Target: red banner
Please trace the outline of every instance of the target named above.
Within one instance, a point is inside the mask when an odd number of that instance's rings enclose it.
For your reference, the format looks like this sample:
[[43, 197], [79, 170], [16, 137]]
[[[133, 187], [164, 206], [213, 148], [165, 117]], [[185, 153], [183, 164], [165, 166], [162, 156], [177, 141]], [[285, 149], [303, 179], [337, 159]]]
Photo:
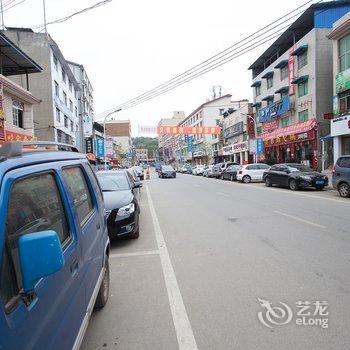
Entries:
[[269, 139], [273, 139], [281, 137], [286, 137], [286, 136], [295, 134], [304, 133], [315, 128], [316, 124], [316, 119], [314, 118], [302, 123], [295, 124], [284, 128], [276, 129], [275, 131], [268, 133], [264, 133], [259, 136], [265, 141]]
[[293, 47], [289, 49], [288, 67], [289, 77], [289, 95], [294, 95], [295, 93], [295, 85], [291, 83], [293, 81], [295, 77], [294, 72], [294, 61], [295, 59], [293, 55], [292, 55], [294, 52], [294, 47]]
[[207, 135], [214, 134], [220, 134], [221, 132], [221, 128], [217, 126], [205, 127], [191, 127], [171, 126], [158, 126], [157, 129], [157, 133], [162, 135], [166, 134], [175, 135], [196, 135], [203, 134]]
[[273, 119], [273, 120], [266, 122], [262, 124], [262, 130], [264, 133], [272, 131], [278, 128], [279, 124], [277, 119]]
[[5, 133], [5, 140], [8, 141], [29, 141], [33, 140], [33, 137], [31, 136], [26, 135], [13, 132], [7, 131]]

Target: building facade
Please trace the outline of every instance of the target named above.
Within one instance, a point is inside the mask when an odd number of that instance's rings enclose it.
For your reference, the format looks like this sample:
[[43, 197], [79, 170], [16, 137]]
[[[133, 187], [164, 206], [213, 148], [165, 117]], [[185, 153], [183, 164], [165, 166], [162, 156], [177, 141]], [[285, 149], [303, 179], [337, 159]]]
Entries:
[[312, 5], [248, 68], [252, 70], [255, 115], [257, 123], [257, 136], [263, 140], [264, 151], [261, 158], [272, 162], [283, 162], [290, 161], [301, 162], [315, 168], [320, 168], [322, 159], [326, 158], [328, 163], [333, 163], [331, 146], [324, 150], [323, 155], [321, 140], [329, 134], [329, 121], [324, 117], [332, 111], [332, 45], [326, 36], [331, 32], [333, 23], [350, 10], [350, 1], [335, 1]]
[[121, 151], [126, 157], [131, 159], [132, 153], [132, 148], [131, 129], [131, 125], [129, 120], [110, 120], [106, 122], [106, 135], [112, 138], [117, 145]]
[[[79, 85], [62, 53], [57, 45], [50, 36], [43, 33], [35, 33], [30, 29], [12, 28], [8, 28], [5, 32], [8, 37], [22, 50], [40, 64], [43, 70], [40, 74], [31, 75], [29, 89], [34, 95], [39, 97], [42, 102], [34, 107], [34, 133], [37, 140], [54, 141], [78, 145], [82, 145], [82, 140], [78, 140], [81, 134], [78, 110], [79, 104], [78, 97]], [[24, 87], [25, 83], [25, 76], [11, 77], [16, 83]]]
[[342, 155], [350, 155], [350, 13], [349, 13], [334, 23], [332, 31], [328, 37], [333, 41], [333, 85], [334, 119], [330, 120], [331, 128], [331, 134], [333, 145], [334, 162]]
[[148, 149], [140, 148], [135, 148], [135, 157], [137, 161], [149, 160], [148, 159]]
[[77, 146], [84, 152], [86, 152], [86, 140], [92, 138], [93, 134], [94, 111], [93, 88], [85, 69], [83, 65], [74, 62], [68, 61], [68, 64], [73, 74], [79, 85], [79, 89], [77, 92], [78, 101], [78, 105], [76, 106], [79, 118], [79, 133], [77, 140]]

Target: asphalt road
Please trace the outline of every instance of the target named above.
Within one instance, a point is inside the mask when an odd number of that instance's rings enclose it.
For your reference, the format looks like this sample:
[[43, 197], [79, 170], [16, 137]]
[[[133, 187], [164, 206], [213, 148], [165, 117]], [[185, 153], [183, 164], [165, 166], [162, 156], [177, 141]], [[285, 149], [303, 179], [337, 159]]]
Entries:
[[[113, 242], [111, 254], [111, 296], [105, 308], [93, 314], [82, 346], [82, 350], [99, 349], [254, 349], [329, 350], [350, 348], [350, 200], [341, 199], [335, 191], [310, 191], [292, 192], [286, 189], [266, 188], [261, 184], [244, 184], [179, 174], [176, 179], [158, 179], [153, 175], [152, 179], [144, 182], [141, 201], [142, 209], [140, 239]], [[317, 325], [297, 325], [298, 311], [314, 313], [317, 301], [325, 301], [329, 304], [314, 316], [306, 316], [306, 323], [312, 318], [328, 319], [328, 329]], [[259, 299], [270, 301], [275, 308], [269, 311], [260, 305]], [[310, 309], [302, 310], [297, 307], [297, 301], [310, 302]], [[263, 325], [258, 318], [259, 311], [267, 326]], [[281, 318], [284, 309], [287, 313]]]

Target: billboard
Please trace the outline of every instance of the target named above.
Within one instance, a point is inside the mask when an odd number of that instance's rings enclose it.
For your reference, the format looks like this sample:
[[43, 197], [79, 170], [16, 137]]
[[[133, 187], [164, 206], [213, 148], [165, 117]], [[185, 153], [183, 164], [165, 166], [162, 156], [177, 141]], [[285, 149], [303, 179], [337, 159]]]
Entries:
[[278, 101], [265, 107], [261, 108], [258, 112], [258, 118], [259, 122], [263, 123], [268, 121], [273, 118], [281, 115], [287, 112], [290, 108], [289, 96], [284, 96]]
[[92, 117], [88, 115], [84, 115], [83, 118], [83, 129], [84, 137], [88, 137], [92, 136], [93, 128], [93, 119]]

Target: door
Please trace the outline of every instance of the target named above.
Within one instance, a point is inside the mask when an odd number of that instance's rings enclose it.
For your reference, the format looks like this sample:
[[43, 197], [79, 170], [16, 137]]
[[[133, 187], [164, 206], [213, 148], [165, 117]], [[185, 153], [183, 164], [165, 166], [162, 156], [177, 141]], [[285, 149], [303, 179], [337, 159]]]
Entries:
[[256, 164], [252, 164], [251, 166], [250, 164], [248, 168], [247, 166], [247, 171], [249, 167], [249, 172], [248, 172], [251, 177], [252, 180], [254, 181], [259, 180], [259, 172], [260, 174], [259, 166]]
[[104, 223], [99, 206], [99, 202], [96, 197], [101, 194], [99, 190], [94, 189], [92, 182], [92, 178], [93, 174], [89, 176], [90, 167], [85, 167], [81, 164], [75, 164], [62, 167], [62, 172], [67, 192], [70, 198], [71, 204], [74, 209], [74, 213], [75, 221], [81, 236], [82, 257], [81, 270], [81, 274], [83, 275], [85, 288], [85, 298], [88, 305], [92, 296], [103, 266], [103, 252], [104, 246], [103, 233]]
[[[6, 224], [0, 228], [4, 234], [3, 255], [0, 290], [2, 297], [0, 303], [1, 312], [5, 315], [5, 330], [7, 337], [0, 337], [0, 348], [7, 349], [56, 349], [71, 348], [73, 344], [86, 310], [83, 279], [80, 273], [81, 253], [79, 238], [74, 223], [73, 215], [59, 175], [59, 165], [51, 164], [44, 164], [17, 169], [6, 174], [2, 185], [0, 199], [0, 214]], [[22, 279], [18, 255], [18, 239], [23, 235], [46, 230], [54, 230], [60, 238], [64, 259], [64, 265], [61, 270], [50, 276], [40, 279], [36, 285], [32, 296], [25, 298], [20, 293], [22, 289]]]

